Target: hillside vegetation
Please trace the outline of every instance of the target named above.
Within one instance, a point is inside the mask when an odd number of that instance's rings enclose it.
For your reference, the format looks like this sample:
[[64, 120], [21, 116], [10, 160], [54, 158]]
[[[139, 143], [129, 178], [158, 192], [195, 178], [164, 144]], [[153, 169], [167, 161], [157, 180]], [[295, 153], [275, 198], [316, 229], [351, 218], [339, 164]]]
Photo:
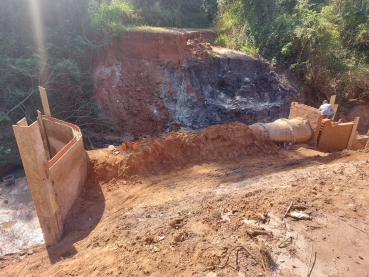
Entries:
[[350, 98], [367, 97], [369, 81], [368, 77], [369, 47], [369, 0], [333, 0], [329, 1], [315, 0], [236, 0], [234, 1], [223, 1], [219, 8], [217, 23], [220, 33], [217, 41], [228, 47], [241, 49], [252, 54], [258, 54], [276, 64], [287, 65], [296, 75], [302, 84], [302, 91], [312, 104], [318, 105], [318, 98], [326, 98], [332, 94], [338, 94], [340, 102], [343, 98]]
[[330, 1], [306, 0], [148, 0], [103, 0], [17, 1], [3, 0], [0, 11], [0, 175], [20, 161], [11, 126], [25, 116], [31, 123], [35, 118], [37, 108], [41, 106], [37, 87], [41, 85], [47, 88], [53, 116], [78, 124], [87, 135], [90, 130], [97, 132], [104, 131], [104, 125], [99, 122], [103, 119], [98, 116], [98, 109], [92, 98], [94, 87], [90, 75], [91, 68], [102, 47], [110, 42], [112, 37], [123, 31], [140, 26], [187, 28], [201, 28], [216, 27], [219, 33], [217, 43], [228, 47], [242, 50], [253, 55], [259, 55], [271, 61], [274, 66], [280, 65], [290, 68], [296, 75], [301, 84], [302, 91], [310, 102], [316, 104], [322, 99], [334, 93], [338, 95], [340, 100], [356, 97], [364, 98], [368, 95], [369, 31], [369, 0], [335, 0]]
[[86, 132], [91, 129], [98, 132], [103, 130], [96, 105], [92, 99], [94, 89], [90, 73], [94, 60], [103, 46], [109, 43], [112, 37], [133, 26], [195, 27], [207, 27], [211, 26], [216, 10], [216, 1], [207, 0], [177, 1], [173, 0], [127, 1], [66, 0], [54, 1], [41, 0], [37, 1], [16, 1], [4, 0], [1, 5], [0, 12], [0, 162], [0, 175], [20, 162], [19, 155], [11, 126], [25, 116], [29, 122], [35, 120], [37, 108], [41, 107], [38, 91], [38, 85], [46, 87], [53, 116], [78, 124]]

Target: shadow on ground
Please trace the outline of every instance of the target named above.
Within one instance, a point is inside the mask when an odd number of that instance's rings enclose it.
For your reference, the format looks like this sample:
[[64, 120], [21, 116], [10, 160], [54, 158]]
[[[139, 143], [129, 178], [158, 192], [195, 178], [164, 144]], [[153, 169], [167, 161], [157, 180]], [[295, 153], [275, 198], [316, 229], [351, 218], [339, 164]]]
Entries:
[[75, 243], [82, 240], [92, 232], [101, 220], [105, 207], [105, 199], [100, 186], [97, 182], [92, 182], [91, 180], [87, 180], [85, 184], [83, 192], [76, 201], [68, 215], [64, 227], [64, 237], [60, 242], [53, 246], [47, 248], [48, 255], [51, 263], [54, 264], [66, 258], [70, 258], [77, 254], [77, 251], [74, 246]]

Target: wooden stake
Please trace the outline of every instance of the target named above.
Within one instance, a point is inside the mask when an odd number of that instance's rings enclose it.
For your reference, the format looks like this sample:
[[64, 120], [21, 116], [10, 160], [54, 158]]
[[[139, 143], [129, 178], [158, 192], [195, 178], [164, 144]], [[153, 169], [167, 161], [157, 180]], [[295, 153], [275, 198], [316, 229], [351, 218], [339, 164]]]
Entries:
[[347, 145], [347, 149], [350, 150], [351, 150], [353, 142], [356, 136], [356, 132], [360, 117], [355, 117], [354, 122], [352, 123], [354, 123], [352, 128], [350, 137]]
[[318, 141], [318, 139], [319, 135], [322, 122], [322, 121], [324, 117], [325, 116], [321, 115], [320, 116], [318, 120], [318, 123], [316, 128], [313, 140], [313, 145], [317, 145]]
[[263, 235], [272, 236], [272, 232], [267, 231], [263, 230], [258, 230], [248, 229], [246, 232], [252, 237], [258, 236], [259, 235]]
[[17, 122], [17, 126], [20, 127], [28, 127], [28, 124], [26, 118], [24, 118], [22, 119]]
[[311, 246], [311, 250], [309, 262], [308, 266], [308, 270], [306, 276], [309, 277], [310, 275], [310, 267], [312, 255], [313, 250], [313, 246]]
[[294, 204], [293, 201], [292, 201], [287, 209], [285, 214], [284, 215], [284, 219], [286, 217], [293, 205]]
[[338, 104], [334, 104], [334, 108], [333, 106], [335, 112], [332, 118], [332, 120], [333, 122], [336, 115], [339, 105]]
[[51, 114], [48, 101], [46, 90], [45, 88], [39, 86], [39, 89], [41, 98], [44, 111], [44, 114], [47, 116], [51, 117]]
[[49, 160], [51, 159], [51, 155], [49, 145], [48, 139], [45, 128], [41, 113], [38, 109], [37, 112], [38, 116], [37, 118], [37, 122], [38, 122], [41, 134], [47, 158]]
[[336, 98], [336, 95], [332, 95], [330, 99], [330, 103], [332, 106], [333, 107], [334, 107]]

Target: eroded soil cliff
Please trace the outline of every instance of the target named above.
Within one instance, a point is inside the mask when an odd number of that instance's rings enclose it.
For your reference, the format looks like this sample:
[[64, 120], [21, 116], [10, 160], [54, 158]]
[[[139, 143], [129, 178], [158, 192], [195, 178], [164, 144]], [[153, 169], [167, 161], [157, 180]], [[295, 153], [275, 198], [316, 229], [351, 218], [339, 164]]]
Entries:
[[268, 63], [237, 52], [217, 47], [212, 47], [209, 42], [213, 41], [214, 34], [210, 32], [183, 32], [166, 30], [161, 32], [126, 32], [106, 47], [94, 71], [94, 78], [96, 86], [95, 96], [103, 113], [109, 119], [113, 132], [136, 138], [147, 135], [154, 136], [166, 131], [182, 129], [189, 130], [198, 130], [216, 124], [238, 121], [248, 124], [259, 122], [271, 121], [287, 115], [290, 101], [296, 91], [283, 81], [285, 77], [276, 74]]

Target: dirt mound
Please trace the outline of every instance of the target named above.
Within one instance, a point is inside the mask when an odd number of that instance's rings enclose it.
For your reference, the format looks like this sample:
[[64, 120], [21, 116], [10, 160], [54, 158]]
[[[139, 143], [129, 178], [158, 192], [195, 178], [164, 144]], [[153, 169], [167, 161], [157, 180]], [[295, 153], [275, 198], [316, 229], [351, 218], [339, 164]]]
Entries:
[[[114, 178], [124, 179], [137, 174], [160, 174], [167, 173], [174, 169], [178, 169], [184, 166], [206, 162], [216, 162], [233, 161], [246, 158], [262, 151], [260, 149], [267, 152], [275, 147], [277, 147], [269, 142], [255, 142], [252, 132], [248, 127], [242, 123], [234, 122], [236, 123], [221, 125], [215, 125], [198, 132], [181, 131], [168, 133], [159, 138], [140, 139], [137, 143], [138, 147], [138, 151], [123, 151], [120, 146], [113, 149], [104, 149], [89, 151], [89, 156], [91, 164], [90, 173], [91, 180], [100, 181], [108, 181]], [[117, 149], [119, 153], [113, 154]]]

